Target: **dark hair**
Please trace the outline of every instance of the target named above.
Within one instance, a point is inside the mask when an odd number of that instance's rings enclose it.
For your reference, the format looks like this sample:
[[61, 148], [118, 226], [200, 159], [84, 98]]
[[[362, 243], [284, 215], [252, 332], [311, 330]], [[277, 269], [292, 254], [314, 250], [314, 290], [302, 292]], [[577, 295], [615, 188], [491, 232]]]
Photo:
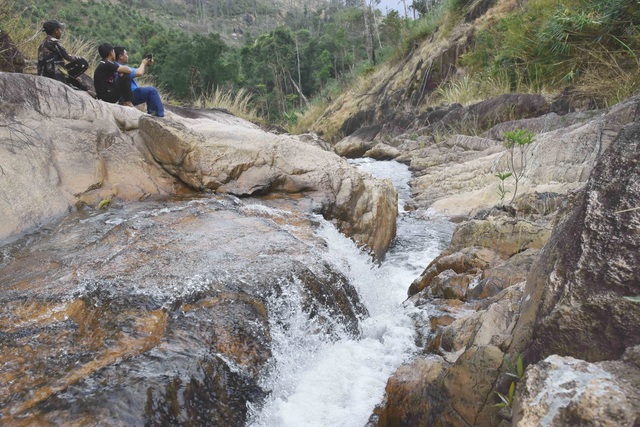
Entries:
[[56, 20], [48, 20], [43, 23], [43, 27], [42, 29], [48, 34], [46, 35], [50, 35], [58, 28], [63, 28], [64, 24]]
[[102, 44], [98, 46], [98, 51], [101, 58], [104, 59], [109, 56], [109, 55], [114, 49], [114, 48], [111, 44], [107, 43]]
[[117, 61], [119, 57], [126, 49], [126, 48], [122, 46], [115, 46], [114, 48], [116, 59]]

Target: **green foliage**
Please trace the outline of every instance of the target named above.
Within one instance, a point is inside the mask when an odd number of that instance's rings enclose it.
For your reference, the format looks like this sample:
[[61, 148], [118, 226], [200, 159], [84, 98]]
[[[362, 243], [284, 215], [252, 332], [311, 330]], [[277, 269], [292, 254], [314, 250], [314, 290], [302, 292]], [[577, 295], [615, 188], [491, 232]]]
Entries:
[[523, 377], [524, 373], [522, 356], [520, 354], [516, 354], [515, 364], [506, 358], [504, 360], [506, 366], [508, 370], [506, 374], [507, 375], [516, 379], [519, 380]]
[[[478, 80], [490, 78], [506, 72], [509, 77], [511, 90], [516, 91], [518, 85], [524, 83], [542, 91], [542, 81], [548, 87], [561, 87], [569, 83], [578, 84], [599, 95], [605, 103], [627, 96], [640, 86], [640, 79], [635, 72], [639, 64], [637, 52], [640, 47], [638, 32], [640, 25], [640, 9], [636, 0], [568, 0], [562, 3], [552, 0], [530, 0], [516, 13], [512, 13], [490, 27], [478, 32], [474, 48], [463, 56], [460, 63], [472, 72], [479, 74]], [[621, 92], [607, 88], [620, 84], [622, 79], [626, 88]]]
[[504, 204], [504, 199], [508, 191], [505, 188], [505, 180], [513, 175], [512, 172], [500, 172], [496, 174], [496, 177], [501, 181], [498, 187], [498, 193], [500, 197], [500, 204]]
[[[147, 73], [152, 82], [175, 100], [190, 102], [206, 98], [220, 87], [228, 87], [234, 92], [242, 88], [252, 95], [250, 99], [257, 112], [278, 123], [286, 112], [299, 107], [303, 97], [309, 98], [321, 92], [335, 80], [344, 81], [344, 75], [353, 74], [356, 66], [366, 55], [362, 41], [363, 17], [360, 3], [348, 4], [331, 0], [322, 10], [286, 11], [285, 26], [273, 28], [274, 16], [283, 12], [267, 1], [241, 0], [230, 2], [223, 0], [209, 0], [205, 10], [200, 2], [164, 2], [161, 9], [151, 0], [136, 0], [67, 2], [63, 0], [40, 0], [34, 6], [26, 0], [10, 0], [16, 15], [29, 14], [26, 19], [37, 26], [46, 19], [60, 19], [66, 22], [65, 42], [69, 43], [71, 33], [91, 42], [92, 50], [88, 56], [89, 62], [98, 62], [96, 45], [106, 42], [127, 47], [131, 65], [138, 65], [146, 53], [154, 53], [155, 64]], [[244, 30], [241, 47], [228, 33], [239, 24]], [[387, 42], [386, 38], [398, 37], [392, 29], [380, 38], [386, 47], [397, 40]], [[263, 22], [271, 22], [271, 30], [263, 33]], [[34, 52], [27, 56], [34, 57], [37, 45], [34, 41]], [[254, 31], [259, 35], [254, 39], [249, 33]], [[245, 25], [245, 18], [253, 21]]]
[[516, 383], [524, 376], [524, 370], [523, 361], [521, 355], [517, 354], [515, 359], [515, 363], [505, 357], [504, 362], [507, 368], [506, 375], [515, 379], [510, 382], [508, 392], [506, 395], [496, 391], [496, 395], [501, 400], [493, 406], [498, 407], [506, 407], [511, 409], [513, 405], [515, 395]]
[[405, 56], [408, 53], [423, 40], [424, 40], [434, 34], [443, 18], [446, 12], [446, 2], [440, 1], [433, 9], [430, 13], [423, 15], [418, 21], [406, 21], [407, 29], [402, 42], [404, 49], [398, 53]]
[[98, 205], [98, 209], [107, 209], [111, 202], [111, 199], [104, 199], [100, 201]]
[[624, 298], [630, 301], [640, 303], [640, 296], [625, 296]]
[[294, 127], [298, 120], [298, 116], [295, 111], [287, 112], [286, 111], [283, 113], [283, 117], [286, 121], [289, 127]]
[[517, 194], [518, 186], [519, 182], [526, 172], [528, 161], [526, 153], [529, 146], [533, 141], [535, 134], [525, 129], [518, 129], [513, 131], [503, 132], [503, 144], [508, 150], [508, 170], [513, 176], [515, 181], [515, 185], [512, 198], [509, 204], [513, 203]]
[[503, 144], [506, 148], [510, 149], [516, 146], [520, 147], [524, 147], [533, 142], [535, 134], [525, 129], [516, 129], [518, 130], [503, 132], [502, 136], [503, 138]]
[[515, 393], [515, 382], [511, 382], [508, 393], [506, 396], [502, 393], [496, 392], [497, 395], [500, 399], [502, 401], [494, 405], [496, 407], [505, 407], [512, 408], [513, 401]]
[[398, 47], [402, 39], [402, 31], [406, 21], [402, 19], [397, 11], [390, 11], [384, 19], [382, 23], [381, 30], [381, 34], [383, 38], [387, 41], [387, 44], [396, 47]]

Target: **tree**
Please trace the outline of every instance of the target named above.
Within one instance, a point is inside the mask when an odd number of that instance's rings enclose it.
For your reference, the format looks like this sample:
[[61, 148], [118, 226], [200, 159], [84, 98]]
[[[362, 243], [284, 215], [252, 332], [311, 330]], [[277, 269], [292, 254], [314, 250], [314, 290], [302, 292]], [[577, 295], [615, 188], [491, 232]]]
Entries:
[[332, 75], [333, 69], [333, 59], [331, 53], [324, 49], [320, 56], [320, 61], [319, 61], [321, 65], [317, 73], [317, 77], [320, 81], [323, 86]]
[[382, 23], [382, 36], [386, 43], [394, 46], [398, 46], [401, 40], [401, 36], [403, 24], [403, 21], [397, 11], [393, 10], [386, 16]]
[[367, 0], [362, 0], [364, 15], [365, 31], [364, 33], [365, 43], [368, 60], [371, 65], [375, 65], [375, 55], [373, 34], [372, 27], [372, 13], [370, 5], [367, 2]]
[[294, 34], [289, 27], [279, 27], [267, 34], [264, 34], [257, 39], [251, 49], [251, 52], [254, 57], [253, 61], [253, 71], [257, 80], [265, 84], [268, 91], [274, 94], [278, 108], [277, 115], [279, 118], [283, 112], [288, 111], [288, 89], [291, 85], [292, 75], [296, 75], [296, 46]]

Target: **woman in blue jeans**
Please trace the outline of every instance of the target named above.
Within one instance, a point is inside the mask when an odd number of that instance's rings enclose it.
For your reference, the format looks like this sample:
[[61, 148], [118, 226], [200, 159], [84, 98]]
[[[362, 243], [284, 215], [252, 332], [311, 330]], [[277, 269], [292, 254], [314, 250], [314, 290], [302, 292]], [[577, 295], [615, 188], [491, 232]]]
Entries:
[[[151, 86], [139, 87], [135, 81], [135, 77], [143, 76], [147, 68], [153, 64], [153, 59], [150, 57], [145, 57], [138, 68], [131, 67], [131, 86], [133, 95], [132, 102], [134, 106], [139, 104], [146, 103], [148, 113], [160, 117], [164, 117], [164, 108], [157, 89]], [[127, 49], [121, 46], [114, 47], [116, 58], [116, 64], [122, 65], [126, 65], [129, 59]]]

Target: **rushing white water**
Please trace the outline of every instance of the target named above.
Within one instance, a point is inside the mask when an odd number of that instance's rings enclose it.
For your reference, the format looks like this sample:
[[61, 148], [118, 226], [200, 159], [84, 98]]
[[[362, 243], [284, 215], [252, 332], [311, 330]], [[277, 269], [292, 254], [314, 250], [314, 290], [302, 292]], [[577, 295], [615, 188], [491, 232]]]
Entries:
[[338, 333], [338, 337], [317, 333], [319, 326], [310, 321], [298, 302], [300, 297], [294, 289], [287, 289], [288, 294], [270, 301], [271, 331], [273, 342], [273, 366], [263, 386], [272, 392], [262, 408], [252, 408], [249, 424], [254, 427], [347, 426], [361, 427], [365, 425], [375, 406], [382, 400], [386, 383], [390, 375], [416, 351], [415, 329], [410, 316], [413, 309], [408, 305], [403, 305], [409, 285], [441, 250], [451, 236], [453, 225], [441, 218], [420, 219], [415, 214], [403, 212], [404, 201], [410, 196], [408, 184], [410, 174], [407, 167], [396, 162], [365, 161], [357, 161], [358, 166], [378, 177], [391, 178], [399, 192], [400, 206], [397, 237], [383, 264], [378, 266], [350, 240], [339, 234], [333, 226], [321, 219], [318, 234], [327, 244], [328, 249], [324, 254], [325, 260], [338, 268], [354, 285], [369, 313], [360, 323], [361, 334], [356, 339], [345, 333]]

